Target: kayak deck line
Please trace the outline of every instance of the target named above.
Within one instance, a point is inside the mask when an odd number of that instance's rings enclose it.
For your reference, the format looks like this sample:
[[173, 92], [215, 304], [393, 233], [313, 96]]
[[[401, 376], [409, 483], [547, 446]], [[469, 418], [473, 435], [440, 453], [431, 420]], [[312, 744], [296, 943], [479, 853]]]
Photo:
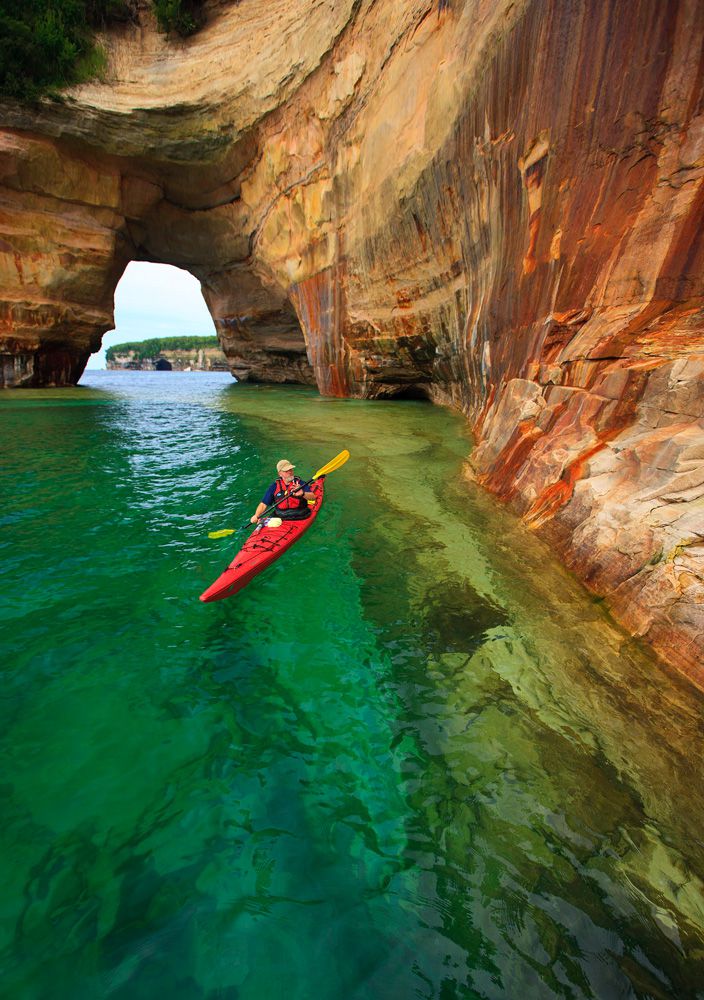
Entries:
[[261, 524], [254, 529], [232, 561], [215, 582], [200, 595], [200, 601], [206, 603], [220, 600], [233, 595], [242, 589], [277, 559], [308, 529], [315, 519], [322, 505], [324, 490], [324, 482], [321, 478], [310, 486], [310, 491], [315, 494], [315, 500], [310, 502], [310, 516], [303, 520], [283, 520], [276, 525]]

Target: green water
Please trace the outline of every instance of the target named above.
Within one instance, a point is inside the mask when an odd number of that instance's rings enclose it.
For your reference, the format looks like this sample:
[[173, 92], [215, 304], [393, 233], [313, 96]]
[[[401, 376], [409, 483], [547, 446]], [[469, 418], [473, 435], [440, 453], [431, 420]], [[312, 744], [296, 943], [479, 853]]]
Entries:
[[[1, 947], [3, 996], [23, 998], [203, 998], [223, 1000], [363, 998], [704, 997], [703, 699], [625, 636], [509, 514], [461, 478], [470, 443], [460, 417], [419, 402], [379, 404], [321, 399], [310, 391], [236, 386], [228, 376], [95, 372], [78, 389], [1, 395], [2, 699]], [[311, 472], [346, 446], [353, 459], [329, 478], [326, 503], [313, 529], [256, 583], [232, 600], [204, 606], [196, 598], [232, 557], [233, 540], [209, 541], [206, 532], [246, 521], [282, 455]]]

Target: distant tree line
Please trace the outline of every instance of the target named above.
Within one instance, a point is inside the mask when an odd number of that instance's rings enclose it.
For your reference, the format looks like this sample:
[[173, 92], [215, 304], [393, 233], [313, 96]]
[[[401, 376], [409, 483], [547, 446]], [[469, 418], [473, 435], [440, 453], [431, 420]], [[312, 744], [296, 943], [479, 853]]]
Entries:
[[135, 359], [142, 360], [153, 358], [165, 351], [185, 350], [220, 347], [218, 337], [182, 336], [174, 336], [162, 338], [153, 338], [138, 342], [129, 342], [113, 345], [106, 350], [106, 361], [114, 361], [117, 355], [132, 353]]
[[[99, 76], [105, 70], [106, 58], [104, 50], [95, 42], [94, 31], [116, 22], [137, 22], [138, 0], [0, 0], [0, 95], [27, 101], [35, 100], [42, 95]], [[151, 0], [161, 30], [186, 36], [194, 33], [203, 24], [202, 0]]]

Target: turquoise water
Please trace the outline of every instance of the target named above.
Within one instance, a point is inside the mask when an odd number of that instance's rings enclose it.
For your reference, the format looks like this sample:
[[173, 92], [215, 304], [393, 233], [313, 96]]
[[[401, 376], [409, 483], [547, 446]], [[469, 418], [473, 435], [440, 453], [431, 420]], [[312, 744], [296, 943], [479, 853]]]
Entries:
[[[226, 374], [89, 373], [78, 390], [8, 392], [0, 397], [2, 427], [2, 718], [1, 935], [3, 996], [26, 998], [331, 998], [704, 997], [702, 698], [613, 625], [602, 610], [494, 500], [464, 482], [461, 465], [471, 446], [460, 417], [419, 402], [376, 403], [322, 399], [308, 390], [234, 385]], [[232, 600], [204, 606], [196, 598], [233, 556], [233, 539], [210, 541], [208, 531], [246, 522], [281, 456], [310, 473], [347, 446], [353, 458], [328, 480], [325, 505], [313, 529], [256, 583]]]

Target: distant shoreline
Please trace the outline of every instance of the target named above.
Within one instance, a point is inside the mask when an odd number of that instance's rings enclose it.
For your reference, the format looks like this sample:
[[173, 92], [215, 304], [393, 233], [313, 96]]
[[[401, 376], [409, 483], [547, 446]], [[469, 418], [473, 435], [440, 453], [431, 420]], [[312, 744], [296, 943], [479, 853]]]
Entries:
[[140, 342], [129, 342], [113, 345], [106, 350], [106, 370], [191, 371], [231, 371], [228, 362], [221, 348], [217, 337], [207, 337], [185, 336], [181, 337], [151, 338]]

